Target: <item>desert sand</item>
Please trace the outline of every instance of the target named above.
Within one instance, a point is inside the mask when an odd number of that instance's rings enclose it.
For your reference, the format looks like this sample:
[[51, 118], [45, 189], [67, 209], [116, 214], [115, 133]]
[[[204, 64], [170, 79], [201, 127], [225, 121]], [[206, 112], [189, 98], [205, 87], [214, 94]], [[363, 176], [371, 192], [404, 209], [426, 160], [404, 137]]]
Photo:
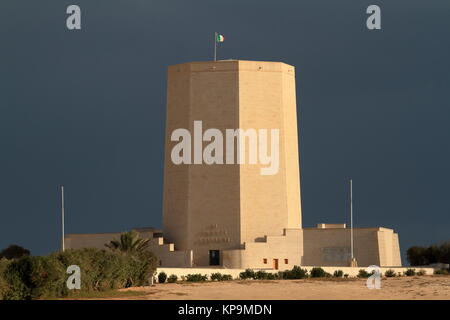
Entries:
[[263, 281], [255, 280], [194, 283], [171, 283], [159, 284], [149, 287], [138, 287], [123, 289], [122, 290], [137, 291], [136, 296], [116, 297], [111, 299], [177, 300], [186, 300], [195, 299], [204, 300], [208, 299], [219, 300], [235, 299], [240, 300], [246, 299], [255, 300], [261, 299], [282, 300], [290, 300], [294, 299], [305, 300], [317, 299], [360, 300], [433, 299], [450, 299], [450, 276], [417, 276], [411, 277], [382, 278], [380, 289], [367, 289], [366, 280], [357, 278], [347, 279], [313, 279], [291, 280], [271, 280]]

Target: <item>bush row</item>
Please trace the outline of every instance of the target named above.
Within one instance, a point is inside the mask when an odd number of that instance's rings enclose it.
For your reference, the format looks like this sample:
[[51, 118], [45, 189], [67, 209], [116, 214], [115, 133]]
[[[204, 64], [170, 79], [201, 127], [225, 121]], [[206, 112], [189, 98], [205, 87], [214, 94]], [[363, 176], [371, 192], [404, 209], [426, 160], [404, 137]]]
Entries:
[[[181, 279], [182, 281], [193, 282], [200, 282], [209, 280], [207, 275], [197, 274], [187, 274], [186, 276], [182, 276]], [[165, 283], [166, 281], [170, 283], [174, 283], [178, 280], [177, 276], [173, 274], [168, 277], [166, 276], [168, 275], [164, 272], [160, 272], [158, 275], [158, 282], [161, 283]], [[209, 278], [212, 281], [228, 281], [232, 280], [232, 276], [230, 274], [212, 273]]]
[[[290, 270], [281, 271], [277, 273], [268, 272], [263, 270], [255, 271], [251, 269], [247, 269], [239, 274], [239, 279], [244, 280], [248, 279], [261, 280], [291, 279], [302, 279], [310, 277], [314, 278], [331, 277], [340, 278], [349, 276], [341, 270], [336, 270], [332, 275], [319, 267], [312, 268], [308, 273], [307, 269], [303, 269], [298, 266], [295, 266]], [[194, 282], [207, 281], [208, 277], [207, 275], [197, 274], [190, 274], [180, 277], [182, 281]], [[175, 282], [179, 279], [176, 275], [167, 276], [166, 272], [160, 272], [158, 275], [158, 283]], [[228, 281], [233, 279], [230, 274], [212, 273], [209, 278], [212, 281]]]
[[276, 273], [267, 272], [262, 270], [256, 272], [250, 269], [246, 269], [245, 271], [240, 273], [240, 279], [244, 280], [247, 279], [263, 280], [284, 279], [301, 279], [310, 277], [314, 278], [327, 277], [342, 277], [343, 275], [342, 270], [338, 270], [332, 275], [328, 273], [323, 269], [319, 267], [315, 267], [308, 273], [307, 269], [303, 269], [298, 266], [294, 266], [292, 270], [287, 270]]
[[[400, 271], [396, 273], [393, 269], [389, 269], [385, 271], [384, 276], [386, 277], [390, 277], [403, 276], [401, 275], [408, 276], [416, 276], [414, 275], [421, 276], [426, 275], [426, 274], [425, 270], [420, 269], [422, 270], [417, 271], [414, 269], [410, 268], [403, 272], [403, 275]], [[373, 271], [370, 273], [363, 269], [361, 269], [358, 274], [357, 277], [362, 278], [367, 278], [375, 273]]]
[[[313, 278], [332, 278], [330, 277], [339, 278], [348, 278], [349, 274], [344, 274], [343, 270], [335, 270], [333, 274], [328, 273], [323, 269], [319, 267], [314, 267], [308, 273], [307, 269], [303, 269], [298, 266], [295, 266], [290, 270], [281, 271], [277, 273], [267, 272], [263, 270], [255, 271], [251, 269], [247, 269], [239, 274], [239, 279], [243, 280], [250, 279], [258, 280], [293, 279], [302, 279], [310, 277]], [[388, 269], [384, 274], [385, 277], [408, 276], [422, 276], [427, 274], [424, 270], [415, 271], [416, 269], [410, 268], [403, 272], [396, 272], [392, 269]], [[193, 282], [198, 281], [207, 281], [208, 279], [207, 275], [195, 274], [188, 274], [190, 275], [180, 277], [182, 281], [189, 281]], [[212, 281], [221, 281], [232, 280], [232, 276], [230, 275], [218, 273], [214, 273], [208, 278]], [[169, 282], [177, 282], [177, 275], [171, 275], [167, 280], [167, 275], [162, 271], [158, 276], [160, 283]], [[360, 269], [357, 278], [367, 278], [374, 274], [374, 271], [369, 273], [364, 269]], [[446, 270], [436, 270], [434, 274], [441, 274], [446, 275], [450, 273]]]
[[138, 256], [116, 251], [108, 251], [90, 248], [76, 250], [71, 249], [46, 256], [29, 256], [16, 260], [12, 260], [5, 265], [0, 262], [0, 270], [4, 269], [0, 274], [0, 289], [3, 299], [31, 299], [65, 297], [75, 291], [67, 289], [66, 282], [69, 276], [66, 272], [68, 266], [73, 265], [79, 266], [81, 271], [81, 290], [75, 290], [83, 292], [101, 291], [148, 284], [151, 277], [155, 273], [156, 265], [154, 257], [149, 251]]
[[439, 269], [441, 270], [436, 270], [435, 269], [434, 274], [439, 275], [449, 275], [450, 273], [448, 269]]
[[[255, 271], [248, 269], [240, 273], [240, 279], [257, 279], [262, 280], [269, 279], [301, 279], [310, 277], [313, 278], [328, 278], [332, 277], [337, 278], [348, 278], [349, 274], [344, 274], [343, 270], [335, 270], [333, 274], [328, 273], [323, 269], [319, 267], [314, 267], [308, 273], [307, 269], [302, 269], [295, 265], [292, 270], [281, 271], [276, 274], [263, 271]], [[410, 268], [403, 272], [404, 276], [422, 276], [427, 274], [424, 270], [415, 271], [417, 270]], [[370, 273], [364, 269], [360, 269], [357, 277], [362, 278], [367, 278], [374, 274], [374, 270]], [[401, 276], [402, 273], [397, 273], [394, 270], [390, 269], [383, 274], [387, 277]], [[448, 270], [439, 270], [434, 272], [437, 274], [449, 274]]]
[[232, 276], [228, 274], [214, 273], [212, 275], [211, 273], [210, 280], [213, 281], [228, 281], [232, 280]]

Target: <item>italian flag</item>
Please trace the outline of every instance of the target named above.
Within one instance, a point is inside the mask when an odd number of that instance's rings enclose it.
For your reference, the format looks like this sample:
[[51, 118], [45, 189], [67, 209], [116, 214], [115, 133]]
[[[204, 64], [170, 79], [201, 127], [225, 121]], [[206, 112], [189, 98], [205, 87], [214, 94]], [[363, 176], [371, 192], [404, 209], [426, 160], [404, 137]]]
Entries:
[[216, 41], [217, 43], [221, 43], [224, 42], [224, 38], [225, 39], [223, 35], [219, 34], [217, 34], [216, 37]]

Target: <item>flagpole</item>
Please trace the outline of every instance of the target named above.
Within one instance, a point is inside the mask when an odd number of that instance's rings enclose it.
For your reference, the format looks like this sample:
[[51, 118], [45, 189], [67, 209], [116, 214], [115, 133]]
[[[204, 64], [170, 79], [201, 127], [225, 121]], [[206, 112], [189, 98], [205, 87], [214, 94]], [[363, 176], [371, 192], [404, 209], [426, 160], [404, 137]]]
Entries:
[[61, 186], [61, 218], [62, 226], [61, 224], [62, 230], [62, 250], [64, 253], [65, 247], [65, 239], [64, 220], [64, 186]]
[[217, 57], [217, 32], [215, 32], [214, 35], [214, 61], [216, 61]]
[[350, 207], [351, 231], [351, 258], [353, 262], [354, 256], [354, 246], [353, 229], [353, 212], [352, 187], [352, 179], [350, 179]]

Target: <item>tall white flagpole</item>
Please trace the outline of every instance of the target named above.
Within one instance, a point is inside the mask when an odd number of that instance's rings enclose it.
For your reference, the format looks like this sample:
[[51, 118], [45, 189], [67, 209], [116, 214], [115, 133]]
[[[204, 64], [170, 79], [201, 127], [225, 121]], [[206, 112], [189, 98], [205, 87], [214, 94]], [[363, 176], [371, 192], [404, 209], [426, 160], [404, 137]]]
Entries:
[[62, 230], [62, 250], [64, 253], [65, 247], [65, 236], [64, 223], [65, 225], [64, 216], [64, 186], [61, 186], [61, 220], [62, 226], [61, 224]]
[[350, 220], [351, 228], [351, 258], [353, 262], [354, 256], [354, 246], [353, 229], [353, 210], [352, 193], [352, 179], [350, 179], [350, 214], [351, 222]]
[[217, 57], [217, 32], [215, 32], [214, 35], [214, 61], [216, 61]]

